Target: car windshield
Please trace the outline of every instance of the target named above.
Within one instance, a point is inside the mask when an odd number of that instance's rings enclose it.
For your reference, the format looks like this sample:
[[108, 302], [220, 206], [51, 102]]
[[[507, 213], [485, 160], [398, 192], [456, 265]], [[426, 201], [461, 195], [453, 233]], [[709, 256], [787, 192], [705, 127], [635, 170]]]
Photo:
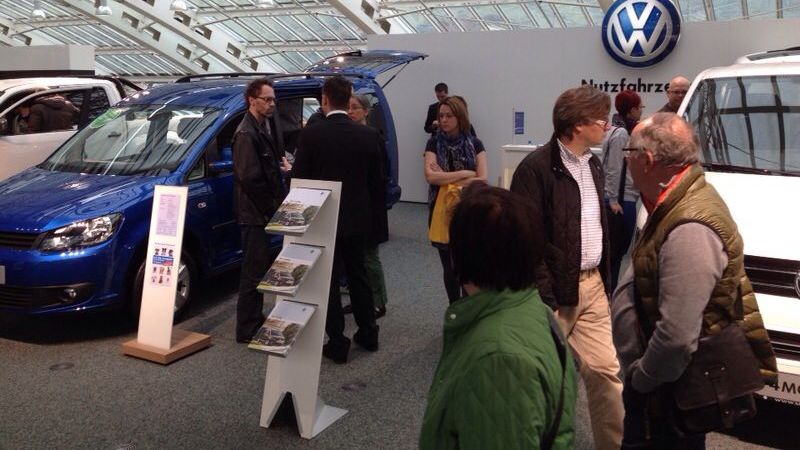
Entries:
[[112, 108], [108, 110], [75, 135], [39, 166], [45, 170], [110, 175], [141, 175], [154, 176], [168, 174], [177, 168], [193, 144], [213, 123], [219, 113], [217, 109], [198, 107], [185, 107], [169, 105], [131, 105]]
[[685, 117], [695, 126], [699, 139], [704, 162], [713, 166], [769, 173], [800, 174], [800, 76], [793, 75], [756, 76], [707, 79], [700, 82], [687, 107]]

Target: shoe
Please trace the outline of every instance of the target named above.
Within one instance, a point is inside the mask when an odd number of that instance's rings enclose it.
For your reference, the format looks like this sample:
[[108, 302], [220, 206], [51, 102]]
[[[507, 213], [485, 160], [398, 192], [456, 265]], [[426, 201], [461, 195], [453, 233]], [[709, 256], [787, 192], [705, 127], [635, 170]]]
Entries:
[[379, 318], [380, 318], [386, 315], [386, 307], [384, 306], [380, 306], [382, 307], [376, 307], [375, 310], [375, 315], [376, 319]]
[[236, 340], [237, 343], [248, 343], [248, 344], [252, 341], [252, 337], [250, 338], [243, 338], [237, 337]]
[[329, 342], [323, 345], [322, 355], [331, 360], [338, 364], [345, 364], [347, 362], [351, 340], [343, 336], [340, 340], [333, 341], [329, 340]]
[[352, 309], [352, 304], [348, 304], [348, 305], [343, 306], [342, 310], [344, 314], [352, 314], [353, 310]]
[[377, 351], [379, 346], [378, 343], [378, 328], [376, 327], [375, 331], [367, 335], [360, 330], [354, 334], [353, 339], [354, 342], [366, 350], [373, 352]]

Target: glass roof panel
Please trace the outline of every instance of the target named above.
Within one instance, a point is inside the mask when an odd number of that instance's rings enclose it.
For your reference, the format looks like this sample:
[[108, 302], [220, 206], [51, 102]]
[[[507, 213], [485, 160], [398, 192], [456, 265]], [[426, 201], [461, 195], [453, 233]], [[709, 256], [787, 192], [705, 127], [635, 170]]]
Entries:
[[301, 41], [320, 41], [312, 32], [301, 25], [299, 21], [295, 17], [291, 16], [281, 16], [274, 19], [282, 24], [283, 24], [285, 28], [289, 30], [298, 36]]
[[458, 19], [458, 21], [465, 31], [479, 31], [484, 30], [484, 28], [473, 13], [466, 7], [452, 7], [448, 10]]
[[475, 12], [477, 13], [480, 19], [484, 20], [487, 26], [490, 24], [495, 25], [506, 25], [507, 21], [502, 17], [497, 9], [492, 5], [479, 5], [474, 7]]
[[258, 19], [263, 22], [270, 29], [283, 41], [289, 41], [296, 42], [300, 40], [298, 36], [280, 22], [276, 18], [267, 16], [263, 16]]
[[783, 3], [783, 18], [793, 18], [800, 17], [800, 0], [783, 0], [782, 5]]
[[498, 5], [502, 12], [514, 28], [529, 28], [537, 26], [526, 13], [522, 6], [518, 4], [502, 4]]
[[262, 36], [260, 37], [246, 27], [241, 25], [252, 19], [247, 18], [238, 19], [243, 23], [241, 24], [236, 20], [231, 20], [213, 25], [209, 25], [212, 27], [217, 26], [234, 38], [239, 39], [243, 42], [254, 42], [263, 39], [267, 39], [271, 36]]
[[716, 21], [721, 21], [737, 19], [742, 17], [742, 5], [741, 0], [713, 0], [713, 7], [714, 13]]
[[530, 4], [526, 5], [522, 5], [531, 15], [535, 20], [539, 28], [548, 28], [552, 27], [551, 23], [549, 22], [547, 17], [543, 14], [542, 10], [539, 6], [539, 4]]
[[555, 5], [564, 22], [566, 27], [584, 27], [589, 25], [588, 21], [583, 13], [582, 8], [578, 6], [564, 5]]
[[681, 0], [680, 4], [683, 21], [692, 22], [707, 21], [707, 17], [704, 5], [703, 0]]
[[416, 31], [418, 33], [434, 32], [437, 30], [430, 21], [421, 13], [415, 13], [402, 16]]
[[539, 6], [546, 17], [549, 21], [552, 27], [562, 27], [561, 22], [554, 12], [552, 4], [548, 4], [538, 3], [537, 6]]
[[315, 18], [335, 32], [338, 38], [344, 40], [348, 40], [361, 39], [361, 36], [353, 32], [350, 26], [345, 25], [345, 21], [338, 18], [327, 15], [317, 15]]
[[777, 17], [776, 12], [776, 0], [747, 0], [748, 10], [751, 19], [773, 19]]
[[305, 67], [294, 63], [280, 52], [275, 54], [267, 57], [272, 60], [274, 65], [283, 69], [288, 72], [300, 72]]

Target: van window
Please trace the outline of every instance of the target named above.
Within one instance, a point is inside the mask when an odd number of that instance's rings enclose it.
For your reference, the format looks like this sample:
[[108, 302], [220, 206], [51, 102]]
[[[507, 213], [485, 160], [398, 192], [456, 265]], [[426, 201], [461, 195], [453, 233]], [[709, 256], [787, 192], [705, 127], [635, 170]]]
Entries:
[[700, 82], [691, 99], [685, 114], [688, 121], [693, 124], [699, 138], [703, 162], [734, 168], [755, 169], [778, 173], [800, 174], [800, 75], [760, 76], [707, 79]]
[[297, 139], [301, 130], [308, 122], [309, 118], [319, 110], [320, 105], [318, 100], [313, 97], [280, 98], [276, 107], [276, 127], [282, 134], [283, 149], [288, 152], [293, 153], [296, 147]]

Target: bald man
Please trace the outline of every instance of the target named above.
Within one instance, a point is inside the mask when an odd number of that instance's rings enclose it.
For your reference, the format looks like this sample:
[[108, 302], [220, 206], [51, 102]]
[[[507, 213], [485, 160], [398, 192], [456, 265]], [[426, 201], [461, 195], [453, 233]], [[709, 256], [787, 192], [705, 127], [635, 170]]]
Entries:
[[691, 82], [686, 78], [682, 76], [675, 76], [669, 83], [666, 93], [668, 102], [660, 109], [656, 112], [662, 112], [677, 113], [680, 106], [687, 92]]

